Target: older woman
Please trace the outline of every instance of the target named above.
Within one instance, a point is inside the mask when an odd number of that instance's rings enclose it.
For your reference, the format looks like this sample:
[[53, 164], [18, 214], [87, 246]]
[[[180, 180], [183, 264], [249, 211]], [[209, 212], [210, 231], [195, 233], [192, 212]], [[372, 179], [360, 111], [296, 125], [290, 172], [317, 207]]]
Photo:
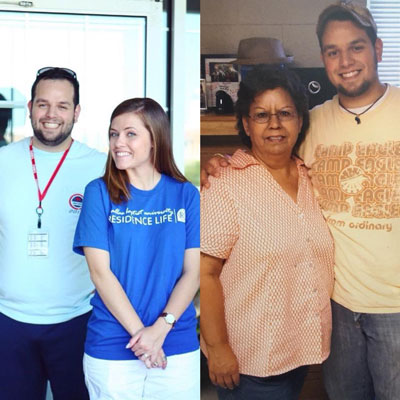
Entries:
[[237, 104], [237, 129], [249, 151], [237, 150], [232, 157], [228, 168], [223, 168], [219, 178], [209, 177], [211, 187], [201, 193], [201, 326], [202, 348], [208, 359], [210, 378], [217, 386], [220, 399], [297, 399], [309, 365], [323, 362], [329, 354], [331, 325], [330, 296], [333, 285], [333, 242], [313, 193], [304, 164], [293, 155], [309, 124], [307, 99], [300, 81], [292, 71], [260, 66], [250, 71], [240, 86]]

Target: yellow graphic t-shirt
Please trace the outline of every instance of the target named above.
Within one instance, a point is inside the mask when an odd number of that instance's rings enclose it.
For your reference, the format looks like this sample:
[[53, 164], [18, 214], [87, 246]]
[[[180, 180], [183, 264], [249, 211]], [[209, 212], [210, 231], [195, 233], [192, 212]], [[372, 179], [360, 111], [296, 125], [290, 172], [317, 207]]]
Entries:
[[339, 107], [337, 96], [311, 111], [311, 126], [300, 152], [305, 164], [312, 169], [312, 179], [316, 195], [332, 233], [335, 243], [335, 285], [332, 299], [355, 312], [378, 313], [400, 312], [400, 89], [389, 86], [386, 96], [379, 105], [360, 117], [361, 123], [357, 124], [353, 115]]

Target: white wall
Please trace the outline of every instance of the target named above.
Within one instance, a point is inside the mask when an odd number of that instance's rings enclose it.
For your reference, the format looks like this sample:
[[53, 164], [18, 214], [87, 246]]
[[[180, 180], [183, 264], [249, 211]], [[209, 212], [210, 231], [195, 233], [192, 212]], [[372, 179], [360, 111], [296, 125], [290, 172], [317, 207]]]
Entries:
[[[273, 37], [281, 40], [284, 46], [287, 55], [294, 55], [294, 67], [321, 67], [318, 42], [315, 31], [318, 16], [323, 9], [335, 1], [332, 0], [206, 0], [201, 0], [201, 54], [236, 54], [240, 39], [259, 36], [264, 37]], [[358, 4], [366, 5], [366, 0], [356, 0]]]

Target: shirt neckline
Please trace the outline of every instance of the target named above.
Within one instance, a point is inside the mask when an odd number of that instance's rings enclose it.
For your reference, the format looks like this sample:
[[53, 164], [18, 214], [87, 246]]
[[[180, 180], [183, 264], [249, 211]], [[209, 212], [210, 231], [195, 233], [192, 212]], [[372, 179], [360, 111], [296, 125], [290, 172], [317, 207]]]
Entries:
[[142, 196], [152, 196], [156, 193], [160, 191], [164, 185], [164, 182], [166, 178], [165, 174], [161, 174], [161, 178], [153, 188], [149, 190], [146, 190], [140, 189], [136, 187], [131, 184], [129, 184], [129, 186], [131, 194], [134, 194]]
[[277, 192], [279, 192], [281, 197], [286, 199], [287, 203], [296, 208], [297, 210], [301, 208], [299, 200], [301, 196], [304, 189], [303, 187], [304, 179], [304, 170], [300, 167], [305, 166], [304, 161], [297, 157], [298, 156], [293, 156], [295, 160], [297, 168], [298, 174], [298, 185], [297, 196], [296, 201], [288, 194], [276, 180], [266, 167], [261, 164], [257, 159], [250, 154], [243, 150], [239, 148], [234, 154], [231, 159], [231, 167], [238, 169], [244, 169], [252, 165], [259, 166], [263, 168], [267, 174], [271, 183]]

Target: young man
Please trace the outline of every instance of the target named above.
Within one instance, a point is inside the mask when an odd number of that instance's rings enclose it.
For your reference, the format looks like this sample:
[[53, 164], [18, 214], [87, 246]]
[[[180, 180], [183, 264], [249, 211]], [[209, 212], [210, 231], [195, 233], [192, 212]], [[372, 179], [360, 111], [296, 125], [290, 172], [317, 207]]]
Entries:
[[300, 152], [307, 166], [311, 168], [316, 194], [332, 233], [335, 243], [335, 285], [332, 297], [333, 328], [330, 358], [324, 363], [324, 379], [330, 400], [389, 400], [400, 399], [400, 260], [398, 248], [400, 235], [400, 89], [381, 83], [377, 71], [377, 63], [381, 61], [383, 44], [377, 36], [376, 24], [367, 8], [341, 4], [327, 7], [320, 15], [317, 28], [322, 57], [328, 77], [338, 90], [338, 95], [311, 111], [310, 128]]
[[19, 399], [43, 400], [46, 392], [46, 383], [49, 379], [55, 400], [87, 400], [88, 396], [84, 382], [82, 367], [83, 349], [87, 321], [91, 307], [89, 303], [93, 288], [84, 258], [74, 254], [72, 250], [73, 237], [83, 198], [82, 194], [87, 183], [102, 174], [106, 156], [72, 139], [71, 132], [80, 112], [79, 97], [79, 84], [73, 71], [63, 68], [42, 68], [38, 73], [32, 88], [31, 99], [28, 104], [34, 136], [11, 144], [0, 149], [0, 195], [2, 199], [0, 210], [0, 362], [2, 366], [0, 374], [1, 400]]
[[400, 399], [400, 260], [398, 248], [400, 237], [400, 115], [400, 90], [380, 82], [377, 71], [377, 63], [381, 61], [383, 45], [377, 34], [376, 24], [366, 8], [339, 5], [326, 8], [320, 15], [317, 27], [322, 59], [329, 79], [337, 89], [339, 94], [311, 112], [311, 126], [301, 154], [307, 165], [311, 167], [317, 196], [335, 241], [335, 284], [332, 299], [333, 330], [330, 356], [324, 365], [324, 382], [331, 400], [387, 400]]

